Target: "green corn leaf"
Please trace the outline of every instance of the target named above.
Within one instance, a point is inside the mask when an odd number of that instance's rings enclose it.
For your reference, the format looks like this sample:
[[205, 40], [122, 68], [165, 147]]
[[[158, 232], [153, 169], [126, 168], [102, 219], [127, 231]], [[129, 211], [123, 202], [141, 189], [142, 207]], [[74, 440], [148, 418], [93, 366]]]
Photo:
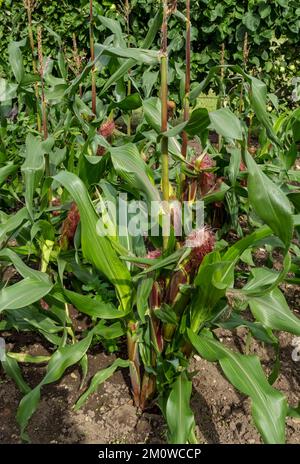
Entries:
[[75, 78], [65, 92], [65, 95], [71, 96], [75, 95], [76, 92], [79, 87], [79, 86], [89, 74], [92, 69], [95, 65], [96, 61], [100, 58], [97, 56], [94, 61], [90, 61], [85, 67], [81, 73]]
[[15, 172], [18, 168], [17, 166], [11, 163], [8, 163], [7, 165], [1, 168], [0, 169], [0, 186], [2, 186], [6, 180], [8, 176], [9, 176]]
[[215, 111], [209, 113], [209, 118], [211, 123], [210, 127], [216, 131], [219, 134], [226, 138], [242, 140], [243, 136], [242, 126], [240, 120], [236, 117], [234, 113], [227, 108], [222, 108]]
[[79, 363], [82, 371], [82, 376], [81, 380], [80, 389], [84, 387], [83, 386], [85, 382], [88, 372], [88, 357], [86, 353], [81, 359]]
[[20, 84], [21, 83], [23, 79], [25, 74], [22, 53], [20, 48], [24, 46], [26, 43], [26, 39], [23, 40], [19, 42], [13, 41], [9, 43], [8, 50], [9, 60], [12, 70], [17, 82]]
[[101, 320], [93, 330], [95, 335], [97, 335], [101, 337], [105, 340], [110, 340], [119, 338], [125, 334], [125, 330], [124, 326], [120, 321], [116, 322], [109, 326], [106, 325], [105, 321]]
[[7, 248], [0, 251], [0, 259], [6, 260], [12, 263], [15, 267], [21, 276], [25, 278], [30, 278], [30, 279], [39, 281], [46, 284], [50, 282], [48, 275], [42, 272], [36, 270], [26, 265], [18, 255], [12, 250]]
[[40, 394], [42, 386], [55, 382], [61, 378], [67, 368], [79, 362], [85, 354], [91, 343], [93, 335], [93, 330], [88, 335], [88, 336], [79, 342], [72, 345], [67, 345], [59, 349], [52, 355], [47, 367], [47, 371], [45, 376], [39, 384], [32, 390], [24, 396], [19, 405], [17, 413], [17, 421], [21, 429], [21, 435], [23, 439], [28, 440], [27, 436], [24, 432], [31, 417], [37, 408], [40, 400]]
[[249, 200], [259, 217], [273, 230], [274, 234], [278, 236], [287, 247], [292, 239], [293, 231], [293, 221], [290, 204], [286, 196], [263, 172], [260, 167], [246, 151], [246, 161], [249, 175], [248, 176], [248, 188]]
[[7, 376], [13, 380], [16, 384], [20, 391], [25, 395], [30, 392], [30, 388], [23, 378], [22, 373], [17, 361], [11, 357], [6, 354], [5, 353], [4, 359], [1, 360], [2, 366]]
[[[143, 107], [145, 119], [148, 124], [154, 129], [159, 136], [161, 136], [161, 104], [160, 99], [153, 97], [143, 101]], [[181, 147], [179, 143], [176, 139], [176, 137], [169, 137], [169, 152], [172, 154], [181, 157]], [[177, 128], [174, 132], [177, 133]]]
[[11, 215], [7, 217], [6, 221], [2, 222], [0, 225], [0, 244], [4, 241], [6, 241], [10, 234], [16, 231], [25, 221], [29, 219], [27, 208], [23, 207], [25, 208], [22, 208], [14, 214]]
[[218, 190], [215, 191], [207, 194], [202, 197], [202, 201], [204, 201], [205, 206], [214, 202], [223, 201], [226, 194], [230, 189], [230, 187], [224, 182], [222, 182]]
[[151, 94], [153, 88], [155, 84], [158, 80], [159, 73], [157, 70], [156, 72], [152, 71], [145, 71], [142, 76], [144, 95], [145, 93], [145, 98], [149, 98]]
[[139, 48], [117, 48], [109, 46], [105, 46], [100, 44], [96, 44], [97, 48], [102, 55], [106, 55], [115, 56], [119, 58], [130, 58], [134, 60], [139, 64], [154, 65], [159, 63], [159, 52], [155, 50], [150, 50]]
[[103, 16], [97, 15], [97, 19], [99, 19], [103, 26], [110, 30], [116, 37], [118, 45], [119, 46], [125, 48], [127, 47], [126, 42], [123, 36], [122, 30], [119, 22], [110, 18]]
[[[255, 291], [263, 289], [269, 286], [274, 284], [277, 280], [278, 276], [278, 272], [272, 269], [260, 268], [252, 268], [251, 271], [252, 278], [248, 281], [246, 285], [243, 286], [243, 290], [246, 294], [251, 296], [251, 292], [255, 292]], [[256, 294], [252, 296], [257, 296]]]
[[152, 22], [151, 23], [146, 36], [142, 44], [142, 48], [148, 49], [152, 44], [153, 43], [158, 31], [159, 31], [162, 23], [163, 14], [162, 13], [162, 9], [163, 8], [159, 7], [158, 11], [154, 17]]
[[109, 109], [118, 108], [127, 111], [136, 109], [141, 107], [143, 103], [141, 98], [139, 94], [137, 92], [126, 97], [122, 100], [118, 102], [112, 103], [109, 108]]
[[5, 78], [0, 78], [0, 103], [3, 102], [8, 102], [15, 98], [17, 94], [17, 90], [18, 86], [19, 85], [8, 82]]
[[25, 161], [22, 166], [21, 169], [23, 173], [25, 182], [25, 198], [26, 206], [32, 219], [33, 217], [33, 199], [35, 190], [38, 186], [43, 174], [45, 165], [44, 155], [46, 150], [43, 148], [43, 144], [39, 138], [35, 137], [31, 134], [28, 134], [26, 138], [26, 146]]
[[219, 300], [225, 295], [227, 288], [231, 285], [233, 278], [233, 268], [231, 268], [231, 263], [227, 261], [222, 261], [218, 253], [217, 252], [206, 255], [200, 267], [194, 282], [196, 286], [196, 292], [192, 302], [191, 313], [191, 327], [197, 332], [202, 324], [211, 318], [212, 312]]
[[[139, 257], [133, 258], [129, 256], [121, 258], [129, 262], [133, 262], [149, 264], [151, 265], [148, 268], [141, 272], [136, 276], [135, 275], [134, 280], [137, 280], [156, 270], [163, 268], [167, 269], [168, 268], [175, 269], [176, 265], [179, 266], [182, 261], [189, 256], [192, 249], [183, 247], [177, 250], [170, 255], [166, 257], [153, 260], [138, 258]], [[152, 266], [151, 263], [155, 263]]]
[[111, 303], [106, 303], [90, 297], [86, 295], [82, 295], [75, 292], [71, 291], [65, 289], [64, 292], [70, 302], [74, 305], [76, 309], [83, 313], [88, 315], [91, 317], [95, 317], [103, 319], [116, 319], [120, 318], [125, 317], [127, 313], [119, 310]]
[[49, 317], [46, 316], [46, 314], [34, 306], [29, 306], [18, 309], [13, 309], [7, 312], [6, 317], [12, 324], [16, 329], [25, 330], [23, 329], [38, 330], [42, 335], [49, 334], [55, 334], [63, 330], [63, 326], [58, 324], [58, 323]]
[[240, 171], [241, 155], [241, 149], [236, 147], [228, 148], [228, 152], [230, 153], [230, 162], [228, 168], [228, 175], [231, 185], [234, 186], [236, 182], [237, 177]]
[[[81, 223], [81, 239], [83, 255], [115, 286], [121, 305], [122, 310], [127, 312], [131, 306], [131, 278], [127, 268], [118, 257], [110, 242], [109, 237], [99, 235], [99, 228], [102, 224], [98, 222], [98, 218], [87, 191], [83, 183], [76, 175], [69, 172], [61, 172], [54, 178], [59, 182], [67, 189], [77, 205], [80, 213]], [[99, 226], [97, 229], [97, 222]]]
[[149, 204], [153, 201], [160, 202], [160, 194], [149, 178], [150, 173], [145, 163], [142, 159], [135, 145], [133, 144], [127, 144], [119, 147], [111, 148], [109, 149], [113, 165], [118, 174], [133, 188], [141, 191], [145, 194]]
[[218, 361], [225, 375], [232, 384], [240, 391], [251, 398], [252, 404], [252, 413], [255, 424], [259, 431], [265, 443], [274, 444], [280, 444], [285, 442], [285, 418], [287, 414], [287, 402], [283, 394], [272, 387], [267, 381], [259, 360], [258, 356], [248, 356], [237, 353], [227, 348], [212, 337], [205, 334], [197, 335], [188, 329], [188, 335], [191, 342], [197, 352], [203, 357], [209, 361], [213, 362]]
[[180, 123], [169, 129], [165, 132], [162, 135], [166, 137], [175, 137], [180, 134], [181, 134], [184, 129], [186, 133], [186, 131], [185, 129], [188, 123], [188, 121], [184, 121], [186, 122]]
[[248, 247], [254, 246], [254, 244], [272, 235], [272, 231], [268, 226], [263, 226], [244, 238], [238, 241], [227, 250], [223, 257], [223, 260], [230, 261], [236, 263], [239, 258]]
[[151, 292], [153, 286], [154, 280], [152, 276], [148, 276], [150, 277], [146, 277], [143, 279], [139, 280], [137, 288], [137, 310], [142, 323], [145, 323], [145, 315], [149, 308], [149, 296]]
[[216, 73], [220, 73], [220, 69], [219, 66], [213, 66], [209, 71], [207, 75], [203, 81], [199, 84], [195, 86], [191, 89], [190, 96], [190, 100], [192, 101], [196, 99], [205, 89]]
[[[117, 70], [106, 82], [100, 93], [100, 96], [104, 94], [108, 89], [125, 75], [126, 75], [131, 68], [137, 64], [136, 60], [130, 58], [123, 63]], [[141, 48], [147, 49], [151, 46], [159, 29], [160, 29], [162, 21], [162, 12], [161, 8], [160, 8], [153, 21], [150, 27]]]
[[96, 373], [92, 379], [90, 385], [86, 391], [82, 394], [76, 403], [74, 407], [75, 411], [76, 410], [80, 409], [90, 395], [96, 391], [98, 387], [110, 377], [112, 376], [115, 371], [119, 368], [126, 368], [130, 366], [130, 361], [125, 360], [117, 358], [112, 365]]
[[289, 332], [298, 336], [300, 336], [300, 319], [295, 316], [290, 309], [283, 294], [278, 287], [269, 293], [259, 297], [251, 298], [248, 301], [253, 316], [266, 327], [271, 329]]
[[287, 253], [284, 258], [283, 262], [283, 266], [280, 272], [276, 272], [264, 269], [259, 268], [255, 268], [251, 271], [254, 278], [249, 281], [242, 289], [242, 293], [249, 298], [254, 297], [260, 297], [278, 287], [278, 286], [286, 277], [289, 271], [291, 264], [291, 260], [290, 255], [291, 254]]
[[[33, 356], [26, 353], [16, 353], [11, 352], [7, 353], [8, 357], [17, 361], [18, 362], [24, 363], [39, 364], [47, 362], [50, 360], [50, 356]], [[30, 388], [28, 388], [28, 389], [27, 394], [29, 390], [30, 392]]]
[[43, 282], [39, 280], [30, 278], [26, 278], [21, 281], [8, 287], [3, 288], [0, 292], [0, 313], [5, 310], [10, 310], [22, 308], [31, 304], [38, 301], [51, 291], [53, 285], [49, 282]]
[[208, 127], [210, 123], [210, 119], [208, 111], [206, 108], [196, 108], [192, 113], [189, 120], [185, 130], [190, 136], [196, 136], [194, 135], [200, 136]]
[[173, 385], [169, 396], [166, 403], [166, 411], [165, 413], [169, 430], [169, 443], [174, 444], [186, 444], [191, 433], [194, 423], [194, 416], [190, 406], [190, 401], [192, 390], [192, 382], [187, 377], [186, 373], [182, 372]]
[[293, 407], [289, 406], [288, 411], [288, 417], [292, 417], [298, 419], [300, 419], [300, 404], [299, 402], [297, 407]]
[[247, 79], [250, 84], [251, 89], [250, 94], [250, 99], [257, 118], [264, 126], [266, 128], [269, 138], [276, 144], [280, 146], [281, 144], [274, 130], [268, 114], [266, 109], [267, 91], [267, 87], [263, 82], [256, 78], [250, 75], [246, 75]]

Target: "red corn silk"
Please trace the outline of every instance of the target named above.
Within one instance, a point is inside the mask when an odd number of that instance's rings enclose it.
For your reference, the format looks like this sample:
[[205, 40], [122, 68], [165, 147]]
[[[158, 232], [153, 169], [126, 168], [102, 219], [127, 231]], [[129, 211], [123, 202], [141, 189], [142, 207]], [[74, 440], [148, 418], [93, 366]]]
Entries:
[[113, 133], [115, 129], [115, 124], [114, 120], [110, 119], [109, 119], [102, 123], [99, 129], [99, 134], [102, 136], [106, 139], [108, 139]]
[[243, 161], [241, 161], [240, 164], [239, 170], [242, 172], [247, 170], [247, 168]]
[[190, 257], [187, 268], [186, 267], [187, 272], [197, 269], [207, 254], [213, 251], [216, 241], [214, 233], [207, 227], [204, 227], [191, 232], [187, 237], [185, 243], [185, 247], [191, 247], [192, 249]]
[[[98, 130], [98, 133], [107, 140], [110, 140], [116, 127], [115, 124], [114, 120], [110, 119], [109, 119], [104, 122], [103, 122]], [[97, 148], [97, 154], [98, 156], [102, 156], [106, 153], [106, 148], [101, 146]]]
[[41, 299], [40, 302], [41, 308], [44, 310], [48, 310], [50, 306], [48, 304], [44, 299]]
[[67, 248], [69, 244], [73, 241], [79, 221], [80, 221], [80, 216], [79, 211], [75, 202], [73, 202], [71, 206], [70, 210], [64, 222], [63, 222], [61, 235], [60, 244], [62, 248]]
[[199, 184], [200, 184], [201, 195], [203, 196], [205, 195], [215, 187], [216, 177], [214, 173], [212, 172], [208, 172], [205, 170], [211, 169], [215, 166], [214, 162], [208, 154], [205, 154], [201, 161], [199, 166], [198, 169], [205, 172], [201, 172], [200, 176], [200, 180]]
[[157, 249], [149, 251], [148, 252], [146, 256], [147, 259], [159, 259], [157, 258], [161, 257], [161, 251], [160, 249]]
[[171, 304], [175, 303], [180, 290], [180, 286], [191, 282], [195, 274], [205, 255], [211, 252], [215, 245], [215, 237], [212, 231], [207, 226], [190, 233], [187, 237], [185, 243], [185, 247], [191, 247], [192, 249], [190, 256], [182, 265], [180, 269], [173, 274], [167, 289], [167, 301]]

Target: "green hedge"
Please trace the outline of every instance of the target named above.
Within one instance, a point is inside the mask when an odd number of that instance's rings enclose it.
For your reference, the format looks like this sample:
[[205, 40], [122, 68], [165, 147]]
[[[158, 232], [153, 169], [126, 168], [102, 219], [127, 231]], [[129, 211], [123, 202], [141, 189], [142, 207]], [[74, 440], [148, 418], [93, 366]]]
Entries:
[[[224, 42], [226, 53], [226, 63], [242, 63], [243, 36], [248, 31], [250, 51], [248, 67], [266, 80], [271, 91], [277, 91], [283, 88], [285, 93], [290, 92], [289, 86], [292, 78], [299, 73], [299, 59], [300, 5], [298, 0], [241, 0], [237, 2], [233, 0], [192, 0], [192, 69], [193, 79], [200, 79], [205, 71], [220, 60], [220, 46]], [[39, 23], [52, 29], [62, 37], [65, 49], [70, 51], [72, 44], [72, 33], [76, 33], [79, 49], [88, 51], [88, 2], [80, 0], [76, 1], [59, 0], [39, 0], [33, 15], [35, 24]], [[0, 55], [5, 62], [7, 45], [10, 40], [18, 40], [26, 35], [26, 15], [22, 0], [0, 0]], [[146, 32], [148, 20], [152, 17], [159, 4], [159, 0], [131, 0], [131, 43], [139, 44]], [[170, 42], [172, 69], [171, 80], [180, 79], [184, 69], [184, 26], [179, 17], [173, 16], [170, 21]], [[96, 13], [118, 18], [125, 26], [120, 1], [103, 0], [99, 2], [95, 0]], [[53, 37], [45, 30], [45, 54], [53, 52]], [[97, 40], [102, 41], [107, 33], [96, 20], [96, 30]], [[178, 10], [184, 12], [185, 1], [178, 1]]]

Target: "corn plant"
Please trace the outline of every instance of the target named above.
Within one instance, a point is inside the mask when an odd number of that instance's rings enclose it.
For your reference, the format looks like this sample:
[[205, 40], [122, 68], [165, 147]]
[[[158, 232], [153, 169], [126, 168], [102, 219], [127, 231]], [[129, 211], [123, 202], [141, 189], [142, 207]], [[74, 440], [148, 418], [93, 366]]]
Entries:
[[[210, 362], [217, 362], [226, 377], [236, 389], [250, 398], [254, 422], [265, 443], [283, 443], [285, 439], [285, 418], [299, 414], [273, 385], [278, 375], [279, 340], [273, 331], [286, 331], [300, 336], [300, 321], [291, 311], [279, 286], [286, 278], [295, 261], [291, 262], [292, 240], [299, 232], [299, 192], [292, 192], [286, 168], [292, 173], [295, 146], [299, 141], [299, 115], [297, 111], [274, 127], [266, 108], [267, 89], [265, 85], [238, 66], [221, 64], [227, 74], [243, 82], [249, 102], [261, 125], [265, 144], [255, 158], [248, 152], [248, 126], [231, 105], [211, 111], [197, 105], [197, 98], [213, 82], [220, 85], [220, 66], [213, 67], [203, 81], [189, 86], [190, 1], [186, 2], [187, 73], [182, 121], [176, 124], [168, 115], [168, 20], [176, 11], [177, 3], [164, 0], [150, 26], [142, 48], [128, 47], [119, 23], [102, 16], [94, 18], [91, 0], [91, 60], [72, 80], [58, 59], [50, 71], [44, 72], [40, 32], [38, 39], [44, 127], [43, 138], [27, 123], [27, 137], [20, 145], [20, 157], [5, 147], [0, 175], [3, 209], [16, 208], [16, 214], [1, 213], [0, 237], [1, 243], [0, 257], [2, 268], [13, 265], [19, 276], [16, 282], [5, 282], [0, 293], [1, 331], [17, 330], [36, 331], [52, 344], [54, 353], [47, 357], [34, 357], [18, 353], [7, 352], [1, 365], [24, 395], [18, 408], [17, 417], [23, 439], [29, 439], [26, 433], [28, 422], [38, 407], [43, 386], [59, 380], [67, 368], [79, 362], [83, 375], [83, 386], [74, 408], [79, 409], [90, 395], [118, 369], [129, 368], [132, 393], [136, 407], [143, 411], [157, 403], [168, 425], [168, 442], [173, 443], [196, 443], [195, 419], [190, 404], [192, 392], [192, 374], [188, 367], [194, 352]], [[10, 61], [13, 77], [1, 80], [1, 107], [8, 107], [17, 99], [36, 120], [33, 87], [36, 79], [26, 75], [22, 62], [21, 44], [10, 45]], [[235, 352], [218, 339], [215, 330], [219, 327], [235, 328], [245, 326], [252, 337], [273, 347], [277, 356], [272, 374], [267, 378], [257, 355]], [[250, 265], [243, 288], [235, 286], [239, 262], [261, 245], [280, 248], [283, 258], [281, 272]], [[110, 366], [97, 372], [87, 386], [84, 381], [88, 366], [88, 349], [96, 341], [105, 347], [127, 340], [127, 355], [117, 358]], [[201, 200], [205, 207], [205, 222], [179, 236], [175, 227], [176, 212], [170, 200], [187, 201], [190, 206]], [[148, 206], [155, 202], [159, 208], [145, 240], [142, 233], [131, 234], [130, 213], [137, 200]], [[48, 363], [44, 377], [33, 389], [23, 380], [21, 362]], [[70, 305], [89, 317], [89, 328], [82, 334], [75, 333], [69, 310]], [[106, 208], [110, 202], [118, 214], [124, 212], [117, 198], [120, 193], [128, 195], [127, 217], [121, 234], [118, 218]], [[104, 43], [93, 43], [93, 20], [99, 21], [111, 34]], [[138, 112], [137, 122], [129, 133], [116, 124], [130, 113]], [[92, 100], [89, 96], [89, 75], [95, 76], [95, 69], [108, 77], [102, 88], [97, 88], [93, 77]], [[275, 158], [283, 162], [285, 152], [290, 152], [289, 165], [273, 164], [264, 156], [270, 144]], [[241, 212], [247, 215], [250, 232], [246, 234], [234, 220]], [[229, 227], [241, 236], [231, 245], [224, 238]], [[222, 145], [214, 146], [209, 136], [213, 132], [222, 137]], [[231, 217], [217, 226], [216, 211]], [[124, 84], [129, 70], [133, 85], [129, 93]], [[161, 47], [158, 51], [153, 44], [161, 28]], [[154, 77], [159, 79], [160, 91], [155, 95]], [[169, 232], [164, 230], [164, 219], [170, 216]], [[253, 320], [243, 314], [248, 308]], [[195, 225], [196, 217], [193, 210], [191, 222]], [[99, 102], [95, 108], [96, 90]]]

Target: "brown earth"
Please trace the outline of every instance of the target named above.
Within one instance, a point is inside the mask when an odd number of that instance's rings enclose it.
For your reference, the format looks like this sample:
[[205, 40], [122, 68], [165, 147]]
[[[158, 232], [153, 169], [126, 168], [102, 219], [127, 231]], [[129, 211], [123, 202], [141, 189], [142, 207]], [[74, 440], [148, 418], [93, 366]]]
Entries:
[[[127, 371], [118, 372], [92, 395], [81, 410], [74, 412], [72, 406], [80, 394], [81, 373], [77, 366], [67, 372], [60, 382], [44, 387], [40, 404], [28, 427], [29, 436], [34, 443], [166, 443], [166, 430], [163, 419], [157, 410], [140, 414], [133, 405], [128, 385]], [[217, 364], [210, 363], [197, 356], [191, 362], [191, 371], [198, 371], [193, 380], [192, 407], [195, 413], [199, 443], [261, 443], [260, 438], [252, 422], [250, 411], [250, 401], [235, 391], [223, 376]], [[17, 408], [21, 395], [13, 382], [6, 377], [2, 372], [0, 376], [0, 443], [20, 443], [19, 430], [15, 418]], [[296, 406], [299, 399], [300, 385], [300, 364], [292, 361], [291, 335], [282, 333], [279, 337], [281, 346], [281, 373], [275, 385], [279, 389], [286, 395], [291, 405]], [[26, 351], [32, 354], [46, 354], [47, 350], [41, 345], [39, 336], [28, 333], [26, 337], [12, 336], [10, 347], [17, 351]], [[246, 335], [245, 329], [239, 329], [234, 333], [221, 329], [217, 329], [218, 336], [230, 347], [244, 352]], [[100, 351], [89, 354], [89, 378], [100, 369], [109, 365], [115, 357]], [[263, 347], [253, 340], [250, 352], [260, 355], [266, 372], [270, 372], [274, 355], [271, 347]], [[44, 374], [45, 366], [23, 365], [22, 369], [26, 381], [33, 387], [38, 383]], [[287, 419], [287, 443], [300, 443], [300, 422], [295, 419]], [[300, 293], [295, 298], [299, 301]]]

